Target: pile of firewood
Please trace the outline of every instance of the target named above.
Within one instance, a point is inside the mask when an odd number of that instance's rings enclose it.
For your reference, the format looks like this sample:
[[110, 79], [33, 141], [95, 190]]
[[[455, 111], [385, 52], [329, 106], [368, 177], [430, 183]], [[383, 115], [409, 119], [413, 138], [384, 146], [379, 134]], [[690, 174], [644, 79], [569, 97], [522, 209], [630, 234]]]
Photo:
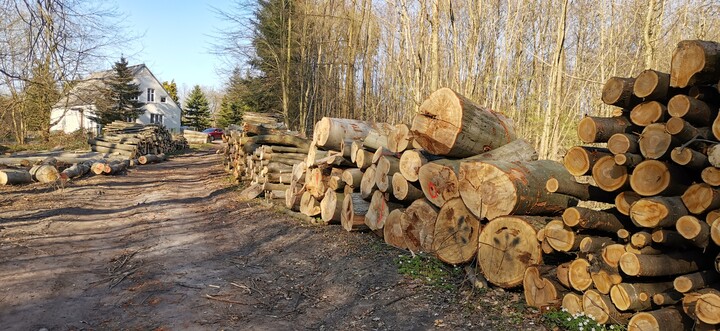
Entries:
[[187, 148], [187, 140], [178, 138], [176, 140], [164, 126], [156, 124], [150, 124], [146, 125], [121, 121], [116, 121], [106, 125], [103, 129], [103, 135], [96, 138], [90, 141], [91, 149], [98, 152], [119, 155], [132, 159], [149, 154], [156, 154], [177, 152]]
[[627, 325], [632, 330], [714, 329], [720, 322], [720, 231], [720, 158], [718, 140], [720, 136], [720, 94], [715, 86], [720, 78], [720, 44], [700, 41], [682, 41], [673, 52], [670, 74], [648, 69], [633, 78], [612, 77], [608, 80], [602, 91], [602, 102], [618, 107], [613, 117], [584, 117], [577, 126], [579, 139], [593, 146], [577, 146], [568, 150], [563, 162], [569, 172], [584, 180], [551, 179], [546, 184], [549, 191], [572, 195], [582, 200], [612, 203], [614, 207], [602, 210], [575, 207], [566, 209], [561, 220], [550, 221], [538, 235], [545, 253], [562, 252], [575, 258], [554, 268], [542, 267], [528, 269], [525, 278], [525, 292], [528, 303], [537, 306], [549, 305], [560, 298], [566, 310], [592, 315], [598, 322]]
[[221, 152], [225, 155], [224, 162], [227, 171], [231, 173], [236, 180], [249, 183], [250, 187], [247, 194], [254, 197], [264, 193], [267, 198], [284, 199], [285, 191], [289, 186], [293, 166], [305, 159], [309, 149], [309, 141], [299, 136], [297, 132], [287, 131], [277, 115], [246, 112], [243, 116], [242, 130], [228, 130], [223, 138], [227, 144]]
[[183, 136], [186, 141], [190, 144], [203, 144], [210, 143], [212, 139], [211, 136], [206, 133], [201, 132], [192, 130], [185, 129], [184, 131], [183, 129]]

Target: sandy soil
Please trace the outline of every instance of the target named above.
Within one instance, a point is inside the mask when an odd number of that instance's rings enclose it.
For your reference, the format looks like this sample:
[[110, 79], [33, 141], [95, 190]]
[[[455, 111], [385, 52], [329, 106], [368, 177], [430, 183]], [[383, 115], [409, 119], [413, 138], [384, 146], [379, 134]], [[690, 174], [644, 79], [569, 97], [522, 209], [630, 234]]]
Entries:
[[497, 330], [543, 329], [536, 312], [523, 306], [522, 293], [496, 289], [480, 294], [464, 282], [460, 276], [452, 280], [458, 289], [448, 290], [399, 274], [395, 259], [404, 252], [388, 246], [373, 234], [344, 232], [340, 226], [309, 226], [278, 212], [274, 208], [258, 202], [238, 202], [238, 188], [232, 186], [213, 151], [202, 151], [175, 157], [168, 162], [132, 169], [125, 175], [111, 177], [97, 176], [70, 183], [63, 188], [36, 184], [18, 187], [0, 187], [0, 328], [4, 330], [293, 330], [462, 330], [466, 329]]

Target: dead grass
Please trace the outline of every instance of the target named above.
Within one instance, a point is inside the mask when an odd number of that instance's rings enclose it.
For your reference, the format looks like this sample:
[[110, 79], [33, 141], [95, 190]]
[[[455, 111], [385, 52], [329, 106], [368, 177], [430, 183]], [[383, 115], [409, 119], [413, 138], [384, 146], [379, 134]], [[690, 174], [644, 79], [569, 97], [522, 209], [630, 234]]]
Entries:
[[8, 143], [4, 146], [0, 145], [0, 153], [27, 151], [40, 151], [57, 149], [72, 150], [89, 150], [90, 146], [89, 147], [87, 136], [83, 133], [79, 131], [68, 134], [60, 132], [53, 132], [51, 133], [48, 141], [44, 141], [39, 135], [34, 138], [28, 139], [27, 144]]

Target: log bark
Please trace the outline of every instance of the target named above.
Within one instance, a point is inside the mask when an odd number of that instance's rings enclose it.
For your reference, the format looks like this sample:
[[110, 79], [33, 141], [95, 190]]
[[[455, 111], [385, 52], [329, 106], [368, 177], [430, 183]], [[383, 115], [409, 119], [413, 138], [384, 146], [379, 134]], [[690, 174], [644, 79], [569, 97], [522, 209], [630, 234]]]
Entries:
[[609, 192], [603, 190], [596, 186], [584, 183], [579, 183], [571, 178], [568, 181], [567, 178], [550, 178], [546, 183], [546, 190], [551, 193], [557, 193], [572, 196], [583, 201], [596, 201], [600, 202], [613, 203], [615, 199], [615, 195]]
[[659, 101], [666, 102], [670, 96], [670, 74], [650, 69], [648, 69], [641, 72], [636, 79], [633, 88], [633, 94], [639, 98], [649, 101]]
[[714, 270], [704, 270], [696, 272], [676, 277], [673, 283], [673, 286], [675, 290], [681, 293], [687, 293], [696, 290], [704, 288], [720, 281], [720, 274]]
[[617, 242], [611, 238], [605, 237], [600, 237], [588, 236], [583, 239], [580, 243], [579, 248], [580, 252], [585, 253], [595, 253], [601, 251], [605, 247], [612, 244], [617, 244]]
[[646, 312], [640, 312], [632, 316], [628, 323], [628, 331], [641, 331], [650, 330], [665, 331], [686, 330], [692, 327], [692, 323], [675, 307], [667, 307], [662, 309]]
[[690, 180], [686, 171], [676, 165], [656, 160], [646, 160], [636, 166], [629, 181], [632, 189], [637, 193], [644, 196], [667, 195], [682, 195], [688, 187]]
[[610, 137], [607, 143], [607, 148], [610, 152], [614, 154], [633, 153], [639, 153], [638, 136], [634, 134], [628, 133], [617, 133]]
[[626, 228], [629, 224], [615, 209], [597, 210], [581, 207], [570, 207], [565, 210], [562, 215], [563, 222], [570, 227], [580, 227], [584, 229], [591, 229], [606, 232], [615, 233], [620, 229]]
[[375, 190], [372, 195], [368, 211], [365, 216], [365, 223], [371, 231], [381, 230], [385, 224], [387, 217], [391, 211], [402, 207], [401, 205], [394, 203], [388, 201], [384, 193]]
[[327, 224], [341, 224], [342, 207], [342, 203], [345, 197], [345, 194], [336, 192], [331, 188], [329, 187], [320, 203], [320, 211], [321, 219]]
[[694, 214], [702, 214], [720, 208], [720, 190], [716, 189], [705, 183], [697, 183], [690, 186], [682, 195], [682, 201], [690, 212]]
[[[61, 179], [62, 180], [66, 181], [72, 178], [77, 178], [83, 176], [89, 172], [92, 165], [94, 161], [88, 161], [76, 163], [72, 166], [63, 170], [60, 175]], [[0, 184], [2, 184], [2, 179], [0, 179]]]
[[345, 139], [355, 140], [358, 139], [362, 140], [367, 136], [372, 127], [369, 122], [351, 119], [323, 117], [315, 126], [315, 131], [317, 139], [316, 144], [327, 149], [339, 150], [341, 142]]
[[622, 166], [629, 168], [634, 168], [645, 159], [640, 155], [638, 154], [626, 153], [623, 154], [617, 154], [614, 156], [614, 160], [617, 165]]
[[710, 226], [703, 220], [701, 220], [694, 216], [690, 215], [686, 215], [677, 219], [676, 226], [677, 232], [697, 247], [702, 248], [706, 248], [710, 242]]
[[418, 114], [414, 118], [411, 130], [415, 140], [426, 150], [433, 154], [461, 158], [483, 153], [501, 146], [516, 139], [516, 134], [512, 120], [500, 114], [480, 106], [449, 88], [441, 88], [431, 94], [429, 98], [421, 104]]
[[550, 278], [543, 277], [540, 272], [538, 266], [530, 266], [524, 271], [523, 284], [523, 291], [526, 303], [530, 306], [535, 307], [539, 309], [559, 305], [564, 296], [568, 292], [559, 284]]
[[621, 77], [611, 77], [606, 82], [602, 90], [602, 100], [605, 104], [627, 109], [632, 109], [636, 104], [640, 102], [640, 99], [633, 94], [633, 88], [635, 81], [634, 77], [627, 78]]
[[407, 203], [420, 199], [424, 197], [424, 195], [421, 189], [416, 187], [406, 180], [404, 176], [398, 172], [392, 175], [392, 193], [395, 198], [399, 201]]
[[669, 291], [655, 294], [652, 298], [653, 303], [658, 306], [669, 306], [674, 305], [682, 301], [683, 294], [676, 291], [671, 290]]
[[720, 72], [720, 44], [711, 41], [691, 40], [680, 41], [672, 54], [670, 74], [670, 86], [682, 88], [692, 85], [711, 84], [717, 83]]
[[613, 286], [621, 283], [623, 279], [619, 272], [618, 268], [607, 265], [602, 259], [598, 258], [593, 255], [588, 255], [590, 266], [588, 270], [594, 286], [597, 291], [603, 294], [609, 294]]
[[611, 136], [617, 133], [630, 133], [635, 129], [628, 118], [621, 116], [606, 118], [608, 117], [600, 117], [586, 116], [578, 123], [577, 130], [578, 136], [583, 143], [594, 143], [607, 142]]
[[710, 166], [708, 158], [705, 154], [689, 148], [677, 147], [671, 151], [671, 157], [672, 161], [679, 165], [691, 170], [697, 171], [701, 171]]
[[42, 183], [53, 183], [60, 179], [60, 173], [55, 166], [47, 164], [39, 164], [32, 167], [29, 172], [33, 180]]
[[665, 127], [666, 131], [681, 141], [689, 141], [696, 138], [709, 139], [713, 139], [712, 130], [707, 123], [706, 126], [698, 128], [694, 126], [684, 119], [679, 117], [672, 117], [666, 122]]
[[664, 123], [655, 123], [647, 126], [642, 132], [638, 141], [641, 154], [646, 158], [656, 160], [669, 158], [672, 149], [679, 146], [680, 142], [677, 138], [666, 132]]
[[608, 192], [615, 192], [623, 190], [630, 186], [631, 177], [629, 176], [628, 167], [617, 165], [612, 155], [601, 157], [592, 168], [592, 177], [599, 188]]
[[355, 188], [359, 188], [363, 174], [362, 170], [361, 170], [357, 168], [349, 168], [344, 170], [342, 176], [342, 180], [348, 185]]
[[256, 150], [260, 145], [279, 145], [299, 148], [300, 149], [310, 149], [310, 141], [306, 139], [284, 134], [280, 135], [261, 135], [250, 137], [247, 139], [243, 145], [243, 151], [247, 154], [249, 154]]
[[345, 186], [347, 185], [345, 181], [339, 176], [335, 175], [331, 175], [328, 179], [327, 182], [327, 186], [328, 188], [333, 190], [334, 191], [343, 191]]
[[351, 194], [346, 194], [343, 200], [341, 220], [342, 227], [347, 231], [360, 231], [369, 230], [364, 220], [369, 208], [369, 202], [365, 201], [360, 195], [360, 193], [353, 193]]
[[152, 163], [156, 163], [161, 162], [166, 160], [166, 155], [161, 153], [162, 154], [149, 154], [138, 157], [138, 160], [139, 164], [143, 165]]
[[626, 313], [619, 312], [612, 302], [609, 296], [601, 294], [594, 290], [588, 290], [583, 293], [583, 310], [586, 315], [591, 315], [597, 323], [602, 324], [610, 323], [623, 325], [627, 323], [631, 315]]
[[669, 227], [675, 226], [675, 222], [681, 217], [688, 214], [688, 209], [683, 205], [681, 197], [667, 197], [655, 196], [653, 197], [643, 198], [634, 203], [631, 207], [630, 212], [630, 216], [634, 224], [640, 227], [648, 228]]
[[557, 214], [567, 208], [577, 204], [577, 200], [570, 196], [546, 192], [545, 185], [549, 178], [559, 178], [571, 176], [558, 162], [546, 160], [524, 162], [486, 161], [461, 164], [459, 174], [459, 187], [460, 195], [470, 211], [479, 218], [493, 219], [498, 216], [514, 214], [542, 215]]
[[364, 170], [368, 168], [373, 165], [372, 159], [373, 157], [373, 153], [363, 149], [361, 149], [357, 151], [355, 158], [355, 163], [359, 169]]
[[652, 308], [652, 297], [656, 294], [662, 293], [673, 288], [672, 282], [654, 282], [650, 283], [637, 283], [633, 284], [629, 283], [623, 283], [613, 286], [610, 292], [611, 301], [620, 311], [643, 311]]
[[672, 247], [681, 248], [689, 245], [690, 243], [678, 233], [676, 231], [663, 229], [657, 229], [652, 232], [652, 239], [654, 243], [660, 244], [665, 246]]
[[0, 172], [0, 185], [15, 185], [31, 183], [32, 179], [31, 173], [24, 169], [2, 169]]
[[387, 133], [390, 131], [387, 123], [377, 123], [374, 128], [369, 131], [363, 141], [363, 148], [367, 149], [376, 150], [388, 147], [388, 140]]
[[118, 174], [126, 170], [128, 166], [129, 161], [128, 160], [124, 160], [122, 161], [117, 161], [109, 163], [104, 165], [103, 169], [102, 174], [107, 175], [111, 175]]
[[608, 149], [602, 148], [583, 146], [576, 146], [569, 149], [563, 159], [563, 164], [570, 174], [574, 176], [582, 176], [590, 174], [594, 165], [603, 157], [612, 155]]
[[405, 214], [405, 209], [399, 208], [391, 211], [386, 220], [386, 223], [383, 227], [383, 236], [386, 243], [394, 247], [401, 249], [407, 249], [408, 245], [405, 238], [405, 234], [408, 224]]
[[668, 111], [665, 105], [657, 101], [646, 101], [635, 106], [630, 113], [630, 118], [633, 124], [641, 127], [645, 127], [654, 123], [664, 122], [668, 116]]
[[626, 216], [630, 215], [630, 208], [632, 204], [642, 198], [641, 196], [633, 191], [624, 191], [626, 192], [621, 192], [616, 196], [615, 200], [615, 204], [617, 211]]
[[[441, 261], [451, 264], [459, 264], [471, 261], [476, 257], [478, 250], [478, 237], [482, 229], [479, 220], [472, 215], [467, 209], [461, 199], [457, 198], [446, 202], [439, 211], [435, 225], [433, 245], [433, 251]], [[488, 280], [492, 282], [489, 276]], [[489, 275], [484, 273], [486, 277]]]
[[674, 276], [694, 272], [699, 270], [701, 258], [696, 254], [685, 252], [681, 254], [665, 255], [641, 255], [628, 252], [622, 255], [619, 265], [622, 271], [629, 276]]
[[405, 124], [397, 124], [389, 133], [387, 137], [387, 146], [389, 150], [395, 153], [401, 153], [412, 147], [413, 138], [410, 132], [410, 128]]
[[405, 212], [409, 225], [406, 233], [406, 237], [409, 247], [419, 247], [421, 251], [429, 252], [433, 252], [433, 245], [435, 233], [435, 226], [439, 209], [424, 199], [418, 199], [411, 204], [407, 208]]

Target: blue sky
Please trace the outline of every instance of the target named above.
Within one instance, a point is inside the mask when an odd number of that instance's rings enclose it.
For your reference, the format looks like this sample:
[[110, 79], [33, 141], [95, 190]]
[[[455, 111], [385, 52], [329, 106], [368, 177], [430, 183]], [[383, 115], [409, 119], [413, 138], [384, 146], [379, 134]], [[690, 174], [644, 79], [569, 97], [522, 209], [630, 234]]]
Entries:
[[180, 96], [191, 89], [195, 85], [221, 90], [225, 79], [218, 74], [218, 68], [223, 65], [221, 59], [211, 53], [211, 48], [218, 30], [224, 23], [213, 11], [212, 7], [228, 10], [233, 7], [233, 0], [180, 0], [176, 1], [162, 0], [116, 0], [118, 12], [127, 15], [127, 20], [124, 22], [129, 32], [140, 36], [131, 49], [123, 53], [130, 64], [145, 63], [160, 81], [176, 80]]

